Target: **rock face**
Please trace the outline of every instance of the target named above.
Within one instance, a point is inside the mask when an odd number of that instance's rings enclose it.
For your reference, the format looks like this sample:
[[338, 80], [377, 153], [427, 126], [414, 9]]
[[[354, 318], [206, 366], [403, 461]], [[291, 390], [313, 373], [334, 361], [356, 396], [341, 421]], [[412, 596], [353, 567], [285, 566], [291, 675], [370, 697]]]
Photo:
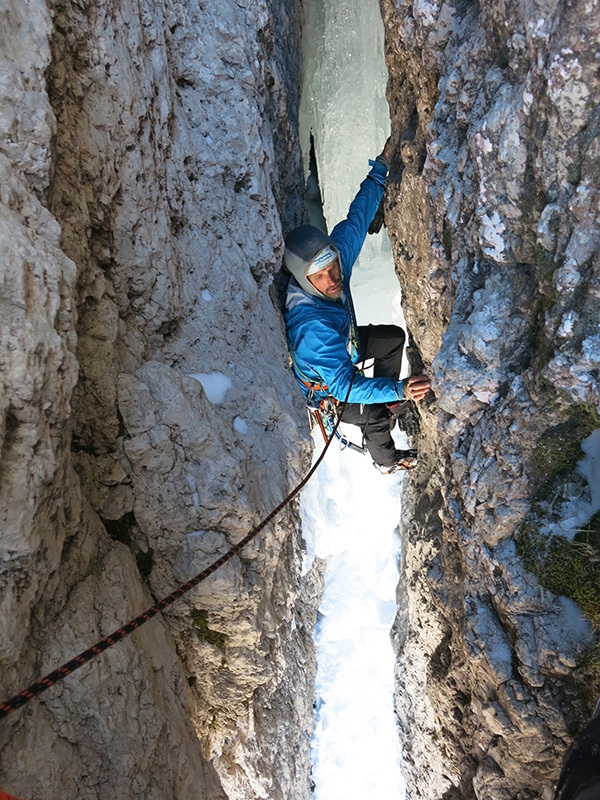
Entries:
[[[282, 255], [281, 219], [288, 227], [300, 221], [302, 173], [296, 132], [297, 100], [290, 76], [299, 73], [294, 4], [254, 0], [208, 4], [175, 0], [100, 2], [30, 0], [3, 4], [1, 39], [0, 141], [2, 269], [0, 400], [1, 541], [0, 688], [3, 700], [120, 626], [216, 559], [282, 500], [306, 466], [309, 452], [302, 409], [288, 366], [282, 326], [270, 284]], [[302, 544], [296, 507], [290, 507], [235, 559], [166, 613], [2, 723], [0, 730], [0, 786], [24, 798], [253, 798], [308, 797], [314, 659], [310, 633], [318, 576], [299, 577]]]
[[[599, 162], [600, 16], [597, 2], [394, 2], [382, 1], [390, 82], [388, 87], [395, 154], [387, 200], [387, 217], [410, 330], [425, 367], [433, 373], [437, 400], [422, 416], [425, 464], [407, 484], [405, 538], [404, 566], [395, 634], [398, 649], [397, 708], [405, 740], [405, 768], [412, 798], [550, 798], [563, 752], [600, 693], [590, 614], [598, 607], [598, 579], [569, 573], [577, 562], [598, 559], [598, 518], [588, 526], [596, 538], [571, 545], [549, 536], [565, 498], [589, 499], [589, 487], [574, 467], [583, 454], [579, 446], [600, 423], [600, 355]], [[586, 607], [588, 618], [570, 598], [568, 593]]]
[[[175, 0], [23, 0], [2, 4], [0, 116], [0, 441], [0, 692], [6, 698], [114, 630], [211, 563], [279, 503], [307, 466], [309, 452], [298, 394], [291, 378], [272, 278], [281, 261], [282, 231], [301, 221], [302, 174], [297, 136], [298, 10], [292, 0], [229, 0], [216, 4]], [[589, 500], [589, 487], [575, 469], [581, 442], [600, 426], [599, 109], [600, 17], [597, 0], [518, 2], [383, 0], [394, 152], [386, 214], [416, 354], [435, 378], [436, 399], [422, 412], [422, 468], [405, 483], [404, 563], [399, 591], [397, 709], [405, 743], [405, 770], [412, 798], [550, 799], [564, 748], [588, 715], [600, 685], [591, 616], [598, 625], [598, 538], [569, 543], [552, 536], [566, 499]], [[314, 659], [311, 638], [320, 575], [300, 576], [302, 539], [293, 505], [236, 558], [167, 612], [0, 724], [0, 786], [28, 800], [138, 798], [308, 798]], [[588, 524], [589, 536], [600, 536], [596, 516]]]

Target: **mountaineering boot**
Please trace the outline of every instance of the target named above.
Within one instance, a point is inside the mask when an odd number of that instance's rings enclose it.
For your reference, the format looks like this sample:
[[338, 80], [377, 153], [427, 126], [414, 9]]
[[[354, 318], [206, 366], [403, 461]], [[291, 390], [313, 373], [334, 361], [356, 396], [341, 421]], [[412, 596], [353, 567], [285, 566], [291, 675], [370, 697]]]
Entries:
[[415, 469], [418, 463], [416, 450], [410, 449], [412, 450], [396, 450], [394, 456], [394, 462], [390, 465], [380, 465], [375, 462], [373, 462], [376, 469], [383, 474], [392, 474], [401, 470], [410, 470]]

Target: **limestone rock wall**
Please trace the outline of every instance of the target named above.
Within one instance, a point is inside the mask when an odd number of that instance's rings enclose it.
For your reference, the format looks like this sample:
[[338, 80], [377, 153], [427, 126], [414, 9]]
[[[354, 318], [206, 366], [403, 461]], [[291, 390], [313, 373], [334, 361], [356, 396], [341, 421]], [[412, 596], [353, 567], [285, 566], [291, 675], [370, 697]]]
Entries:
[[[0, 690], [4, 699], [129, 620], [222, 554], [284, 497], [307, 465], [309, 452], [301, 405], [288, 368], [284, 337], [271, 282], [282, 255], [281, 218], [288, 227], [300, 219], [301, 164], [295, 129], [298, 102], [289, 76], [298, 70], [295, 4], [257, 0], [211, 4], [181, 0], [72, 0], [12, 2], [2, 2], [0, 118], [1, 321], [0, 402], [1, 545]], [[294, 505], [232, 562], [165, 614], [0, 725], [0, 786], [27, 800], [62, 798], [276, 798], [308, 796], [314, 658], [310, 636], [314, 610], [297, 596], [318, 591], [318, 574], [300, 579], [302, 541]], [[215, 375], [230, 388], [210, 399], [195, 375]]]
[[[420, 357], [434, 378], [436, 399], [422, 415], [424, 464], [406, 483], [403, 576], [395, 636], [398, 648], [397, 707], [405, 742], [405, 766], [411, 798], [551, 798], [562, 754], [600, 695], [592, 625], [574, 601], [548, 589], [548, 525], [559, 516], [562, 502], [575, 496], [589, 500], [589, 486], [575, 471], [582, 441], [598, 426], [600, 341], [599, 167], [600, 16], [597, 2], [522, 2], [382, 0], [390, 81], [388, 88], [395, 154], [387, 200], [387, 219], [404, 296], [405, 314]], [[552, 565], [559, 571], [571, 570], [571, 562], [559, 556]], [[597, 559], [597, 549], [582, 543], [589, 560]]]

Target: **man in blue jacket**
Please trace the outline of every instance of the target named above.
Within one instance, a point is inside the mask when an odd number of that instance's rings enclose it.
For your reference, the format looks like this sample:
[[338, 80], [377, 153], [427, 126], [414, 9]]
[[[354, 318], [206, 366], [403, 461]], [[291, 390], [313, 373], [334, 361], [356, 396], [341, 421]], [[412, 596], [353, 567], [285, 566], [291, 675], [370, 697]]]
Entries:
[[[430, 381], [421, 374], [400, 382], [399, 377], [405, 336], [402, 328], [391, 325], [357, 327], [350, 289], [351, 272], [383, 196], [389, 161], [389, 139], [383, 151], [371, 165], [371, 169], [350, 206], [347, 218], [334, 227], [330, 237], [314, 226], [304, 225], [294, 230], [286, 237], [284, 263], [292, 275], [287, 290], [284, 314], [294, 372], [308, 402], [317, 404], [326, 397], [341, 402], [349, 398], [342, 420], [361, 427], [365, 443], [378, 469], [386, 474], [416, 466], [415, 451], [397, 451], [390, 433], [390, 417], [404, 400], [422, 400], [430, 389]], [[374, 376], [370, 379], [357, 372], [356, 363], [374, 358]]]

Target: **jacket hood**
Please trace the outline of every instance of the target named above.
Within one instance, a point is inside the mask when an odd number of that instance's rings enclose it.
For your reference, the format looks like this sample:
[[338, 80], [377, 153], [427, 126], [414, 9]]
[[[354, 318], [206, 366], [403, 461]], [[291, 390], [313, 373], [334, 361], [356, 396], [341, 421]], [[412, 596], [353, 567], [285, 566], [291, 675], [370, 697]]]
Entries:
[[284, 265], [291, 273], [304, 291], [313, 296], [323, 298], [327, 296], [320, 292], [310, 283], [307, 277], [307, 272], [312, 262], [319, 252], [329, 245], [337, 254], [339, 260], [339, 252], [332, 239], [317, 227], [310, 225], [303, 225], [293, 230], [286, 238], [285, 242]]

